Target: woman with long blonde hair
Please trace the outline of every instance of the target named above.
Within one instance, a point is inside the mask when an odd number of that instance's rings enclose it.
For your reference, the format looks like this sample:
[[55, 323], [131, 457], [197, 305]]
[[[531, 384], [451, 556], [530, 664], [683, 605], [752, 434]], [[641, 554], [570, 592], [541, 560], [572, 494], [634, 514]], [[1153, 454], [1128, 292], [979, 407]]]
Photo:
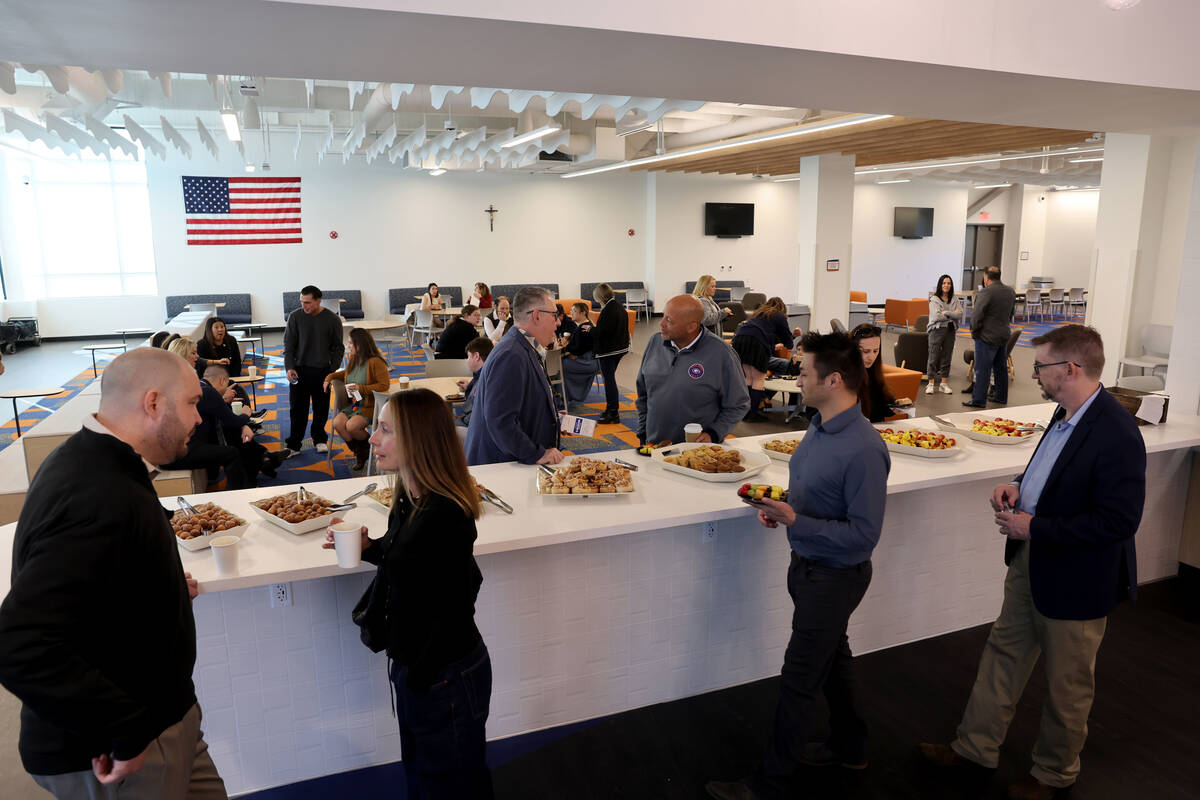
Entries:
[[[492, 676], [490, 656], [474, 620], [474, 605], [483, 579], [472, 554], [481, 501], [444, 399], [424, 389], [399, 392], [390, 396], [371, 440], [380, 469], [398, 474], [387, 532], [381, 539], [370, 540], [366, 526], [361, 528], [363, 559], [378, 566], [375, 591], [386, 598], [386, 650], [392, 661], [390, 677], [394, 685], [408, 797], [492, 798], [492, 782], [485, 758], [485, 724], [489, 711]], [[333, 548], [332, 532], [323, 546]]]
[[700, 324], [717, 335], [721, 336], [720, 323], [725, 317], [732, 314], [731, 309], [718, 306], [713, 298], [717, 287], [715, 278], [711, 275], [705, 274], [700, 276], [693, 291], [693, 295], [699, 299], [704, 309], [704, 316]]

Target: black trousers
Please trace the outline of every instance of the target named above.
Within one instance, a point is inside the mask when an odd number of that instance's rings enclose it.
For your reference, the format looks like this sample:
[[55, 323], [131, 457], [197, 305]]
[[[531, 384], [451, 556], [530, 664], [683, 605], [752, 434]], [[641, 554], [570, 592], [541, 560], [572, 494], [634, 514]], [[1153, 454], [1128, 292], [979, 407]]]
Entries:
[[291, 385], [289, 391], [290, 413], [290, 432], [285, 442], [289, 449], [300, 450], [308, 422], [309, 404], [312, 410], [311, 437], [314, 445], [326, 442], [328, 437], [325, 428], [329, 413], [330, 395], [323, 388], [323, 380], [327, 372], [321, 367], [298, 366], [296, 370], [298, 374], [298, 382]]
[[[197, 469], [204, 468], [214, 472], [224, 468], [228, 489], [242, 489], [256, 486], [256, 478], [265, 448], [255, 443], [250, 443], [257, 451], [243, 445], [223, 445], [212, 443], [191, 441], [188, 445], [188, 451], [185, 456], [168, 465], [163, 465], [162, 469]], [[246, 469], [248, 462], [253, 464], [253, 470]]]
[[793, 553], [788, 573], [788, 589], [794, 603], [792, 634], [786, 649], [781, 674], [781, 695], [776, 711], [773, 729], [763, 762], [752, 778], [752, 787], [763, 799], [789, 796], [789, 783], [815, 727], [813, 717], [818, 692], [824, 692], [830, 711], [830, 736], [827, 746], [846, 760], [866, 761], [867, 730], [857, 694], [852, 657], [846, 633], [849, 618], [859, 604], [872, 578], [871, 561], [847, 568], [826, 567], [807, 561]]
[[600, 357], [597, 360], [604, 385], [606, 405], [605, 414], [617, 415], [619, 408], [619, 391], [615, 375], [619, 362], [624, 354], [620, 354]]

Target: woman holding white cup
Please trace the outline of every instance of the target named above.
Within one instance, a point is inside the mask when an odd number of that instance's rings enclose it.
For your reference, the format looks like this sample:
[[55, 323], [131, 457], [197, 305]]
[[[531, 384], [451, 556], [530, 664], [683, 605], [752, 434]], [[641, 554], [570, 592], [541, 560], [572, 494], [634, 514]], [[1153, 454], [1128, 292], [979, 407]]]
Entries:
[[[393, 663], [389, 675], [396, 689], [396, 711], [404, 753], [409, 796], [492, 798], [492, 784], [485, 758], [485, 726], [491, 695], [491, 659], [474, 620], [474, 605], [483, 579], [472, 554], [481, 501], [444, 399], [429, 390], [417, 389], [391, 395], [379, 416], [379, 424], [370, 439], [380, 470], [398, 474], [387, 533], [373, 541], [364, 525], [358, 531], [363, 560], [379, 565], [375, 591], [385, 591], [387, 620], [386, 650]], [[346, 533], [329, 530], [323, 548], [336, 550], [336, 538]], [[436, 763], [422, 756], [437, 751]]]

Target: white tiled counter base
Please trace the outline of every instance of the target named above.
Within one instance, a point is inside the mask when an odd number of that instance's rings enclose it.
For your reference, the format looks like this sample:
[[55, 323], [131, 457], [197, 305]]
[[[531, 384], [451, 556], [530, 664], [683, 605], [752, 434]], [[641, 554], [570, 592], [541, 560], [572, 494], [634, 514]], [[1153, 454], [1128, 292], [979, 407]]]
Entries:
[[[767, 531], [748, 518], [721, 520], [715, 542], [703, 544], [696, 525], [479, 556], [484, 579], [476, 616], [493, 658], [495, 676], [488, 732], [490, 739], [607, 714], [778, 674], [789, 630], [791, 607], [785, 584], [789, 552], [782, 531]], [[263, 586], [201, 595], [195, 602], [199, 658], [195, 677], [212, 754], [231, 792], [240, 793], [401, 758], [383, 657], [363, 648], [349, 615], [371, 574], [354, 573], [292, 583], [294, 606], [272, 610]], [[1002, 537], [997, 534], [985, 499], [996, 480], [988, 479], [889, 495], [884, 534], [874, 556], [874, 580], [849, 629], [852, 648], [863, 653], [991, 621], [999, 609], [1004, 574]], [[1187, 449], [1149, 454], [1147, 512], [1138, 536], [1139, 576], [1144, 582], [1174, 574], [1187, 479]]]

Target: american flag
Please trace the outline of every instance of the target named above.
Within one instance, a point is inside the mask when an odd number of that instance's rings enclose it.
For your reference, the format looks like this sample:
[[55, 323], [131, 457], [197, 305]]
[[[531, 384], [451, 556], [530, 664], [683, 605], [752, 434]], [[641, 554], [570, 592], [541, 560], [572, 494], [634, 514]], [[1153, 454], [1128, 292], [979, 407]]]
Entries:
[[187, 245], [222, 245], [301, 243], [301, 190], [299, 177], [210, 177], [182, 176], [186, 221]]

